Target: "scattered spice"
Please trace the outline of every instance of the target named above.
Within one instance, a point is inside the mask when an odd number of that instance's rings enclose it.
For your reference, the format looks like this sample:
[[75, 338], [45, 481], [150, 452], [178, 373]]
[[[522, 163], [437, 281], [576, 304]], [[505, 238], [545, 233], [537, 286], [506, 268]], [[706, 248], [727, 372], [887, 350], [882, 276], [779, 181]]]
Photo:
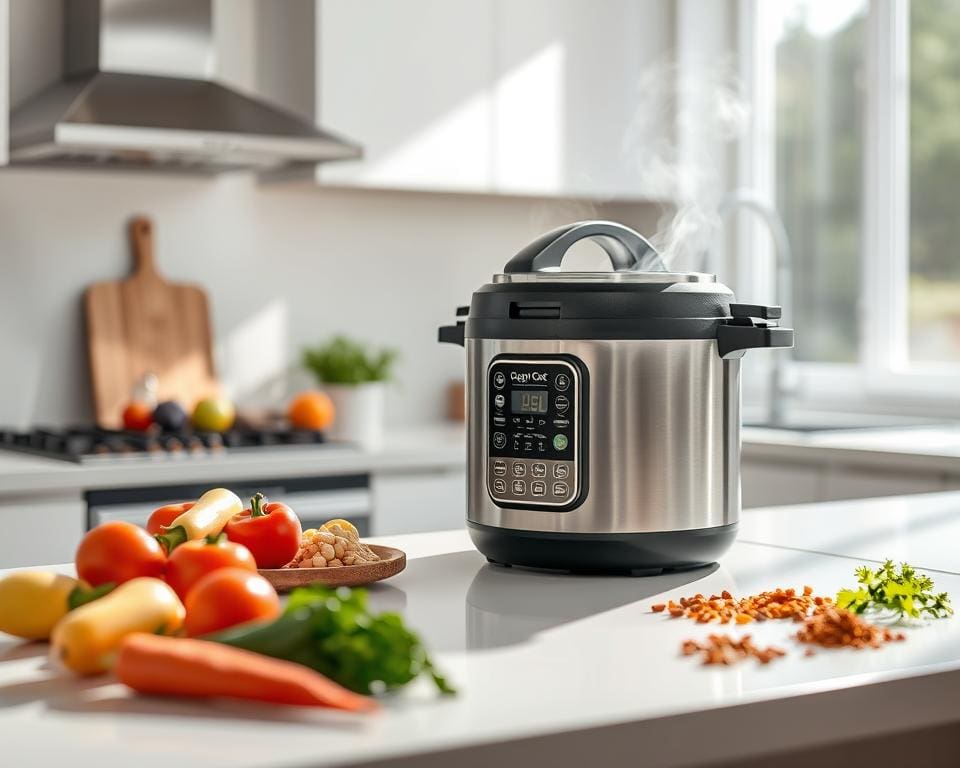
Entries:
[[[897, 632], [866, 622], [859, 616], [847, 610], [828, 607], [816, 612], [805, 620], [796, 637], [800, 642], [829, 648], [848, 647], [856, 649], [871, 648], [878, 648], [885, 643], [906, 640], [906, 635], [902, 632]], [[810, 655], [809, 648], [806, 655]]]
[[785, 655], [785, 651], [774, 646], [763, 648], [756, 645], [749, 634], [738, 640], [726, 634], [710, 634], [705, 642], [701, 643], [694, 640], [686, 640], [681, 647], [681, 651], [684, 656], [700, 655], [704, 665], [730, 665], [752, 657], [762, 664], [767, 664], [771, 661]]
[[718, 622], [722, 624], [733, 622], [740, 625], [770, 619], [791, 619], [802, 622], [812, 611], [834, 604], [830, 597], [814, 596], [812, 587], [804, 586], [801, 595], [793, 588], [773, 590], [737, 599], [725, 590], [719, 595], [714, 594], [708, 598], [699, 593], [691, 597], [680, 598], [678, 602], [671, 600], [667, 603], [651, 606], [654, 612], [668, 612], [671, 617], [686, 617], [701, 623]]

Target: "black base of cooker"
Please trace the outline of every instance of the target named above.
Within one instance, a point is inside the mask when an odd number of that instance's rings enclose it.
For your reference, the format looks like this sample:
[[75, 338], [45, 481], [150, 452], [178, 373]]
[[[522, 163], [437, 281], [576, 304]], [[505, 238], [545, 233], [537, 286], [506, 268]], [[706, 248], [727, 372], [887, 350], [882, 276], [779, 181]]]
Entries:
[[598, 534], [541, 532], [492, 527], [468, 521], [469, 534], [477, 548], [492, 563], [508, 566], [512, 565], [585, 574], [656, 575], [664, 571], [697, 568], [714, 562], [729, 549], [735, 540], [738, 524], [699, 529], [650, 533]]

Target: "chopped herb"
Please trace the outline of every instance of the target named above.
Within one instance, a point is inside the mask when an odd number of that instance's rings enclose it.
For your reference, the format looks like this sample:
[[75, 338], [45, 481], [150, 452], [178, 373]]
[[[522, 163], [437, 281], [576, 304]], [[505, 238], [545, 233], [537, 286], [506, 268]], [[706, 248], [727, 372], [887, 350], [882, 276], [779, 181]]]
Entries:
[[893, 614], [899, 618], [945, 617], [954, 614], [947, 592], [933, 593], [934, 581], [925, 574], [919, 573], [907, 563], [901, 563], [899, 570], [891, 560], [886, 560], [879, 568], [873, 569], [868, 566], [860, 566], [855, 571], [859, 587], [855, 589], [843, 589], [838, 592], [836, 603], [838, 607], [859, 614], [870, 612]]

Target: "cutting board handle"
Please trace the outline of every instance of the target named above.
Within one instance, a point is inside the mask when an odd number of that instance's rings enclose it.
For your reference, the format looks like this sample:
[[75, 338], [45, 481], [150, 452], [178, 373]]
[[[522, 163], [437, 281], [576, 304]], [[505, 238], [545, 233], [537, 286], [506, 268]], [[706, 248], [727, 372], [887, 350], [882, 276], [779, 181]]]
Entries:
[[132, 219], [130, 223], [130, 234], [132, 250], [134, 258], [134, 274], [138, 277], [150, 277], [159, 278], [154, 259], [153, 238], [153, 224], [150, 218], [143, 216], [139, 216]]

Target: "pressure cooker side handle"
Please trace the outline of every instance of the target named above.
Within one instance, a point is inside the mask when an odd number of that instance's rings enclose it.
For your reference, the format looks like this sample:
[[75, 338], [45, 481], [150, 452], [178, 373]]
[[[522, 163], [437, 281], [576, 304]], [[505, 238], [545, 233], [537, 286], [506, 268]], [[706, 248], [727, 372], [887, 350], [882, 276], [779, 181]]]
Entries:
[[[461, 346], [465, 346], [465, 321], [459, 321], [454, 325], [438, 327], [438, 343], [449, 343]], [[469, 313], [469, 306], [462, 306], [457, 308], [457, 317], [466, 317]]]
[[764, 348], [792, 348], [794, 344], [794, 331], [790, 328], [784, 328], [773, 325], [753, 325], [725, 324], [719, 326], [717, 330], [718, 351], [721, 358], [725, 359], [742, 357], [746, 350]]
[[562, 226], [540, 236], [515, 255], [504, 267], [504, 273], [524, 273], [559, 269], [564, 255], [573, 244], [587, 238], [594, 240], [604, 249], [616, 271], [665, 269], [660, 255], [644, 237], [634, 230], [615, 222], [603, 221], [583, 221]]

